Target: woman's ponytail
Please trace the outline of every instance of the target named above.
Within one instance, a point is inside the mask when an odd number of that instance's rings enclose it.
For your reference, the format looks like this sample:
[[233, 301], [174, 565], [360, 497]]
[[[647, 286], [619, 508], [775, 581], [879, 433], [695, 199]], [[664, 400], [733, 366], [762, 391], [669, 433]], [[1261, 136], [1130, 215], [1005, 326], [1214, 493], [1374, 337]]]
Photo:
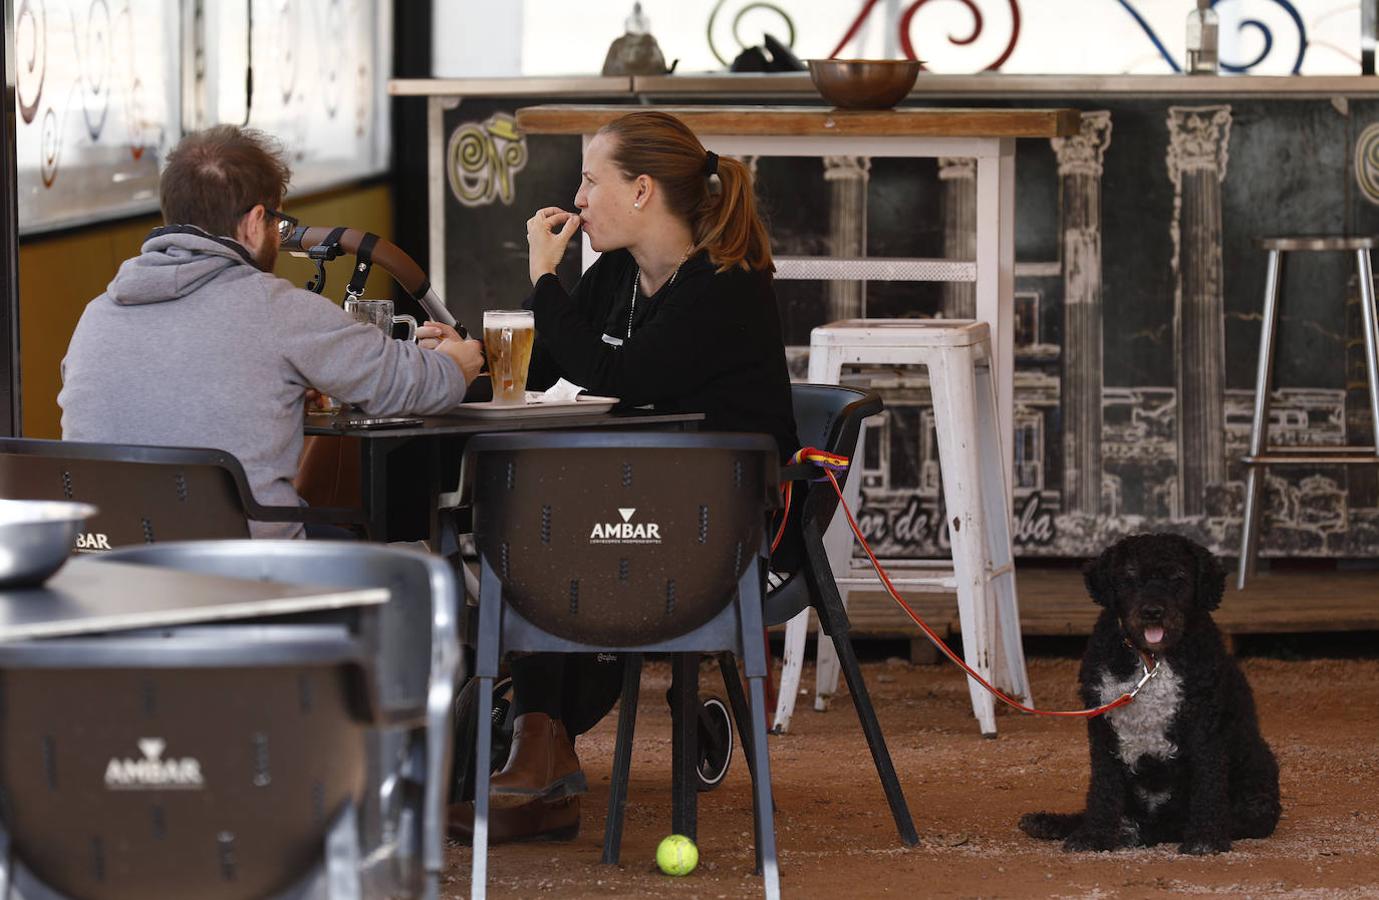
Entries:
[[[694, 252], [705, 251], [719, 272], [734, 268], [774, 271], [767, 231], [758, 213], [751, 172], [738, 160], [709, 153], [685, 124], [666, 112], [644, 111], [628, 114], [604, 126], [599, 132], [617, 138], [611, 157], [628, 179], [647, 174], [659, 183], [669, 209], [689, 222], [695, 243]], [[711, 190], [714, 174], [718, 180], [718, 191]]]
[[717, 174], [721, 188], [716, 192], [710, 192], [693, 222], [696, 250], [707, 250], [710, 258], [720, 271], [735, 267], [759, 270], [774, 271], [767, 231], [758, 214], [751, 173], [741, 161], [728, 157], [717, 159]]

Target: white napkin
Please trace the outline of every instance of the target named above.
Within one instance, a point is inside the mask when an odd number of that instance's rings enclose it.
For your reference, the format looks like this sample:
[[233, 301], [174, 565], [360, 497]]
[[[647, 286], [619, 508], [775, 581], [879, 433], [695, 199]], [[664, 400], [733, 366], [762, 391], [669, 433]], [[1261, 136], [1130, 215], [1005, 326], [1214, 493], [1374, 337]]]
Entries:
[[552, 387], [543, 392], [527, 392], [527, 403], [550, 403], [571, 402], [576, 400], [578, 394], [587, 390], [561, 377]]

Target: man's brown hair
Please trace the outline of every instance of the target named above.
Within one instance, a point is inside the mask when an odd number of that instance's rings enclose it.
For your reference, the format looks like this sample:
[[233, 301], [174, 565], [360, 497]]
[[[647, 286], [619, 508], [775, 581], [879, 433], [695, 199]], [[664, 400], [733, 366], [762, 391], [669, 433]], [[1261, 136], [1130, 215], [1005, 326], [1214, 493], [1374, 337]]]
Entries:
[[240, 218], [257, 204], [272, 208], [280, 207], [292, 174], [279, 142], [261, 131], [230, 125], [219, 125], [186, 135], [171, 152], [160, 180], [160, 203], [165, 225], [193, 225], [213, 235], [234, 237]]

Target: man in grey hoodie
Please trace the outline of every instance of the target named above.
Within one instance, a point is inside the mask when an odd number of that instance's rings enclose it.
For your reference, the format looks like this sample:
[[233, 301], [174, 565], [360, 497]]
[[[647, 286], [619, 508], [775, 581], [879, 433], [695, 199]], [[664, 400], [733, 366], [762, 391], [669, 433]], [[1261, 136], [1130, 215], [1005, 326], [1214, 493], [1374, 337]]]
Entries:
[[[291, 220], [279, 212], [291, 174], [275, 141], [257, 131], [221, 125], [186, 136], [170, 154], [159, 185], [164, 226], [153, 231], [137, 256], [124, 262], [105, 292], [87, 304], [62, 363], [63, 388], [58, 395], [64, 440], [216, 448], [232, 453], [243, 465], [256, 500], [265, 505], [289, 506], [300, 502], [292, 484], [302, 446], [306, 393], [313, 388], [378, 416], [439, 413], [458, 405], [481, 366], [481, 343], [461, 340], [452, 329], [429, 322], [423, 346], [391, 339], [371, 325], [360, 324], [331, 301], [272, 274], [282, 236], [290, 232]], [[250, 523], [254, 537], [300, 537], [303, 527], [295, 523]]]

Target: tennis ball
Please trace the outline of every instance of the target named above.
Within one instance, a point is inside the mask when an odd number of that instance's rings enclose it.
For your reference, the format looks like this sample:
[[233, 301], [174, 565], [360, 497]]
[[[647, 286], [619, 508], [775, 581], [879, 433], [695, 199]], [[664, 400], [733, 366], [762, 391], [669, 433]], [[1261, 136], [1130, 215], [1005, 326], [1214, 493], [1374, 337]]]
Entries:
[[673, 834], [663, 839], [657, 848], [656, 861], [661, 871], [667, 875], [676, 876], [688, 875], [696, 868], [699, 858], [699, 854], [696, 845], [688, 836]]

